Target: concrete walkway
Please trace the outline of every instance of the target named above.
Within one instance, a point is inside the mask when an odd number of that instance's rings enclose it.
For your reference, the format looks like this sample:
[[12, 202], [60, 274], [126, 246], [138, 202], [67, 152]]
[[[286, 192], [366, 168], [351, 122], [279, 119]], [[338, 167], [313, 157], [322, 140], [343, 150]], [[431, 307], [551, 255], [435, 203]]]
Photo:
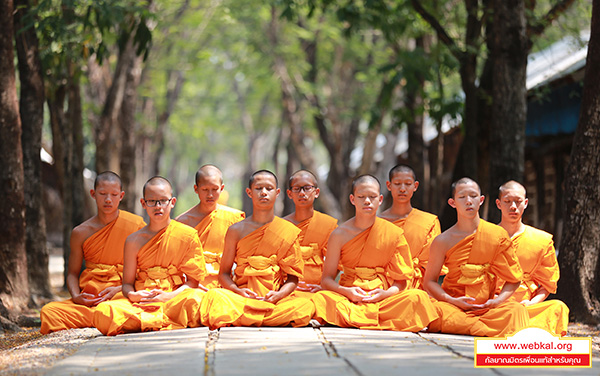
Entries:
[[314, 328], [244, 328], [224, 328], [212, 332], [204, 328], [130, 334], [113, 337], [99, 336], [83, 345], [75, 354], [61, 361], [48, 371], [45, 375], [78, 375], [90, 373], [96, 375], [168, 375], [173, 376], [196, 375], [376, 375], [556, 375], [600, 375], [600, 358], [593, 358], [593, 368], [570, 369], [566, 368], [474, 368], [474, 338], [466, 336], [420, 333], [371, 331], [330, 327]]

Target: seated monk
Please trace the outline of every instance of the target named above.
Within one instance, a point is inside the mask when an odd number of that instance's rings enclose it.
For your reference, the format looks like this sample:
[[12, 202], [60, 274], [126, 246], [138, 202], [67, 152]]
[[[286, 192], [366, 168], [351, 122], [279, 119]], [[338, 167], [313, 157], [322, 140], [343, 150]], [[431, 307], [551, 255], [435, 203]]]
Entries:
[[195, 299], [186, 299], [189, 294], [197, 291], [198, 280], [202, 279], [206, 273], [202, 250], [197, 231], [170, 218], [170, 213], [177, 199], [173, 197], [171, 184], [164, 178], [156, 176], [147, 181], [144, 187], [141, 202], [149, 217], [149, 224], [127, 238], [124, 249], [123, 289], [120, 298], [99, 304], [93, 316], [93, 325], [106, 335], [113, 335], [130, 332], [184, 328], [194, 321], [198, 307]]
[[[429, 332], [438, 332], [492, 337], [509, 335], [527, 326], [529, 322], [527, 311], [522, 305], [509, 299], [519, 285], [523, 274], [518, 262], [513, 245], [505, 230], [479, 218], [479, 209], [484, 200], [478, 184], [469, 178], [463, 178], [452, 184], [452, 195], [448, 202], [457, 212], [457, 223], [437, 237], [431, 245], [429, 262], [424, 278], [424, 286], [431, 296], [437, 300], [434, 304], [440, 317], [429, 325]], [[497, 278], [501, 278], [507, 282], [500, 293], [495, 298], [495, 287]], [[438, 277], [443, 264], [448, 267], [448, 272], [441, 287], [438, 283]]]
[[314, 201], [319, 195], [320, 191], [318, 187], [316, 177], [310, 172], [306, 170], [299, 170], [290, 177], [288, 184], [287, 195], [294, 203], [295, 211], [283, 218], [298, 226], [301, 231], [298, 237], [304, 263], [304, 274], [300, 279], [294, 295], [311, 297], [303, 293], [312, 293], [321, 290], [320, 282], [323, 269], [323, 261], [326, 254], [327, 242], [330, 234], [337, 226], [337, 219], [314, 210]]
[[[224, 250], [219, 273], [219, 281], [223, 288], [209, 290], [202, 300], [200, 312], [202, 324], [212, 329], [229, 326], [306, 326], [314, 314], [314, 306], [310, 299], [290, 296], [303, 272], [303, 265], [298, 242], [299, 229], [289, 222], [274, 215], [274, 205], [280, 190], [277, 186], [277, 180], [274, 174], [266, 170], [259, 170], [252, 175], [246, 192], [252, 200], [253, 212], [251, 216], [231, 226], [226, 234]], [[236, 266], [234, 279], [230, 276], [235, 262]]]
[[[563, 336], [567, 333], [569, 309], [561, 300], [545, 300], [550, 293], [556, 293], [559, 276], [559, 268], [551, 234], [527, 225], [522, 222], [522, 217], [528, 204], [525, 187], [515, 181], [509, 181], [501, 186], [496, 204], [503, 214], [500, 224], [508, 233], [516, 249], [516, 254], [524, 274], [522, 282], [511, 298], [524, 305], [529, 314], [529, 326], [539, 327], [558, 335]], [[499, 289], [504, 285], [504, 281], [500, 279], [497, 285]]]
[[[145, 223], [141, 217], [119, 209], [119, 204], [124, 196], [120, 177], [113, 172], [107, 171], [97, 175], [90, 194], [97, 206], [97, 214], [73, 229], [70, 241], [70, 252], [66, 282], [68, 290], [72, 298], [65, 301], [46, 304], [41, 311], [41, 333], [45, 334], [62, 329], [92, 327], [92, 316], [96, 305], [104, 301], [112, 299], [121, 289], [121, 283], [123, 268], [123, 247], [127, 236], [143, 227]], [[81, 271], [83, 261], [85, 261], [85, 269]]]
[[198, 204], [175, 219], [180, 222], [195, 228], [198, 232], [199, 238], [202, 245], [208, 275], [200, 283], [200, 288], [205, 290], [213, 288], [220, 287], [218, 280], [218, 274], [224, 243], [225, 234], [229, 226], [244, 219], [245, 215], [240, 211], [217, 203], [224, 188], [222, 173], [215, 165], [204, 165], [196, 172], [194, 189], [200, 201]]
[[[423, 290], [405, 289], [413, 274], [412, 258], [401, 228], [376, 216], [377, 210], [383, 200], [378, 180], [370, 175], [362, 175], [354, 180], [350, 200], [355, 207], [355, 216], [342, 224], [333, 231], [329, 239], [321, 284], [325, 290], [315, 293], [312, 298], [316, 308], [315, 318], [322, 324], [327, 323], [343, 327], [354, 327], [364, 329], [377, 329], [419, 332], [438, 316], [427, 294]], [[335, 279], [339, 263], [344, 269], [338, 284]]]
[[[393, 202], [391, 207], [380, 214], [380, 217], [393, 223], [404, 230], [404, 235], [408, 243], [413, 260], [415, 274], [408, 287], [423, 289], [422, 280], [429, 258], [429, 248], [434, 238], [441, 233], [440, 223], [437, 216], [412, 207], [411, 200], [419, 185], [413, 169], [408, 166], [399, 164], [393, 167], [389, 173], [389, 179], [386, 183], [387, 188], [391, 193]], [[445, 274], [447, 271], [444, 267], [441, 274]]]

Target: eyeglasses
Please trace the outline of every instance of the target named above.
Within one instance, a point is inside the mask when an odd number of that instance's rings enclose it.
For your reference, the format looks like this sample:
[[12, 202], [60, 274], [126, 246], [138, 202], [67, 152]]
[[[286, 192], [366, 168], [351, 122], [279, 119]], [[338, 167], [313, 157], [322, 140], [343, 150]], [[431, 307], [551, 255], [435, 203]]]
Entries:
[[292, 186], [291, 191], [295, 193], [299, 193], [302, 189], [305, 193], [310, 193], [317, 187], [310, 185], [305, 185], [307, 186], [303, 186], [299, 187], [300, 186], [293, 187]]
[[154, 207], [158, 205], [162, 207], [163, 207], [170, 203], [170, 201], [174, 198], [169, 198], [171, 199], [150, 200], [148, 200], [144, 199], [145, 204], [149, 207]]

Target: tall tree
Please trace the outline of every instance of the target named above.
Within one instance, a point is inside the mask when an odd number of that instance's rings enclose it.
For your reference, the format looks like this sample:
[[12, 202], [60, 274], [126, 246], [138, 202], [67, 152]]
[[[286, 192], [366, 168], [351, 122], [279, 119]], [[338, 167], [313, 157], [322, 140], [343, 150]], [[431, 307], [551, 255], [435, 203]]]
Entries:
[[26, 307], [29, 297], [25, 231], [25, 214], [23, 157], [21, 143], [21, 127], [15, 77], [13, 44], [14, 36], [14, 27], [13, 18], [14, 4], [12, 0], [0, 1], [0, 83], [0, 147], [0, 155], [3, 165], [3, 171], [0, 177], [0, 209], [2, 215], [0, 223], [0, 301], [10, 310], [19, 310]]
[[569, 307], [573, 319], [596, 324], [600, 323], [600, 169], [600, 96], [600, 69], [600, 0], [593, 0], [591, 30], [586, 65], [582, 101], [578, 126], [574, 138], [570, 161], [567, 169], [563, 199], [564, 214], [564, 225], [559, 254], [559, 260], [561, 276], [559, 283], [558, 294]]
[[15, 36], [20, 82], [20, 116], [22, 124], [22, 138], [23, 159], [25, 186], [26, 220], [26, 242], [29, 286], [32, 297], [37, 296], [44, 298], [51, 297], [48, 265], [49, 261], [49, 253], [46, 247], [46, 229], [44, 215], [42, 173], [42, 165], [40, 157], [45, 98], [42, 68], [38, 46], [39, 44], [30, 11], [31, 6], [29, 0], [16, 0], [17, 8], [14, 17], [16, 35]]

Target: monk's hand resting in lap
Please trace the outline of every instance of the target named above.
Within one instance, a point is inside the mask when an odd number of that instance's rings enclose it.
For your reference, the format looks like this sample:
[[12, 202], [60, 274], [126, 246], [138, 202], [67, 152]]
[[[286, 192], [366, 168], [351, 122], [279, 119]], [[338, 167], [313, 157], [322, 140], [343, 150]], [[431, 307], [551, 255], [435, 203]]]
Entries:
[[477, 300], [476, 299], [472, 297], [462, 296], [463, 297], [454, 298], [450, 301], [449, 302], [462, 309], [465, 311], [475, 310], [483, 308], [481, 304], [473, 304]]
[[270, 290], [266, 295], [265, 294], [264, 301], [275, 304], [280, 300], [285, 297], [285, 294], [280, 291], [274, 291]]
[[154, 290], [150, 290], [151, 296], [144, 297], [140, 300], [140, 304], [141, 303], [166, 302], [172, 298], [176, 295], [171, 292], [166, 292], [162, 290], [156, 289], [152, 289]]
[[86, 293], [80, 293], [80, 294], [73, 296], [73, 298], [72, 299], [74, 303], [87, 306], [90, 307], [94, 306], [98, 304], [102, 301], [102, 298], [92, 294]]
[[237, 291], [239, 295], [243, 296], [243, 297], [255, 299], [258, 298], [258, 294], [248, 288], [240, 288], [239, 291]]
[[141, 290], [139, 291], [132, 291], [128, 293], [128, 297], [131, 302], [142, 302], [142, 299], [147, 299], [153, 297], [154, 297], [155, 294], [151, 291], [145, 290]]
[[355, 303], [362, 302], [363, 300], [364, 299], [369, 297], [369, 294], [359, 287], [354, 286], [352, 287], [348, 287], [344, 289], [346, 297]]
[[503, 301], [497, 297], [496, 298], [487, 300], [485, 303], [479, 305], [475, 305], [475, 306], [479, 306], [479, 308], [484, 309], [494, 308], [500, 305]]
[[114, 286], [108, 287], [101, 291], [98, 295], [100, 298], [100, 302], [112, 299], [116, 294], [122, 290], [122, 288], [119, 284], [119, 286]]
[[300, 291], [304, 291], [314, 293], [322, 290], [322, 288], [320, 285], [316, 284], [305, 284], [303, 285], [298, 285], [296, 288], [296, 290]]
[[362, 299], [362, 302], [369, 303], [373, 303], [378, 302], [392, 295], [393, 294], [389, 291], [378, 288], [373, 290], [368, 293], [368, 297]]
[[519, 302], [525, 306], [529, 306], [533, 304], [535, 304], [531, 301], [526, 299], [525, 300], [521, 300], [523, 301]]

